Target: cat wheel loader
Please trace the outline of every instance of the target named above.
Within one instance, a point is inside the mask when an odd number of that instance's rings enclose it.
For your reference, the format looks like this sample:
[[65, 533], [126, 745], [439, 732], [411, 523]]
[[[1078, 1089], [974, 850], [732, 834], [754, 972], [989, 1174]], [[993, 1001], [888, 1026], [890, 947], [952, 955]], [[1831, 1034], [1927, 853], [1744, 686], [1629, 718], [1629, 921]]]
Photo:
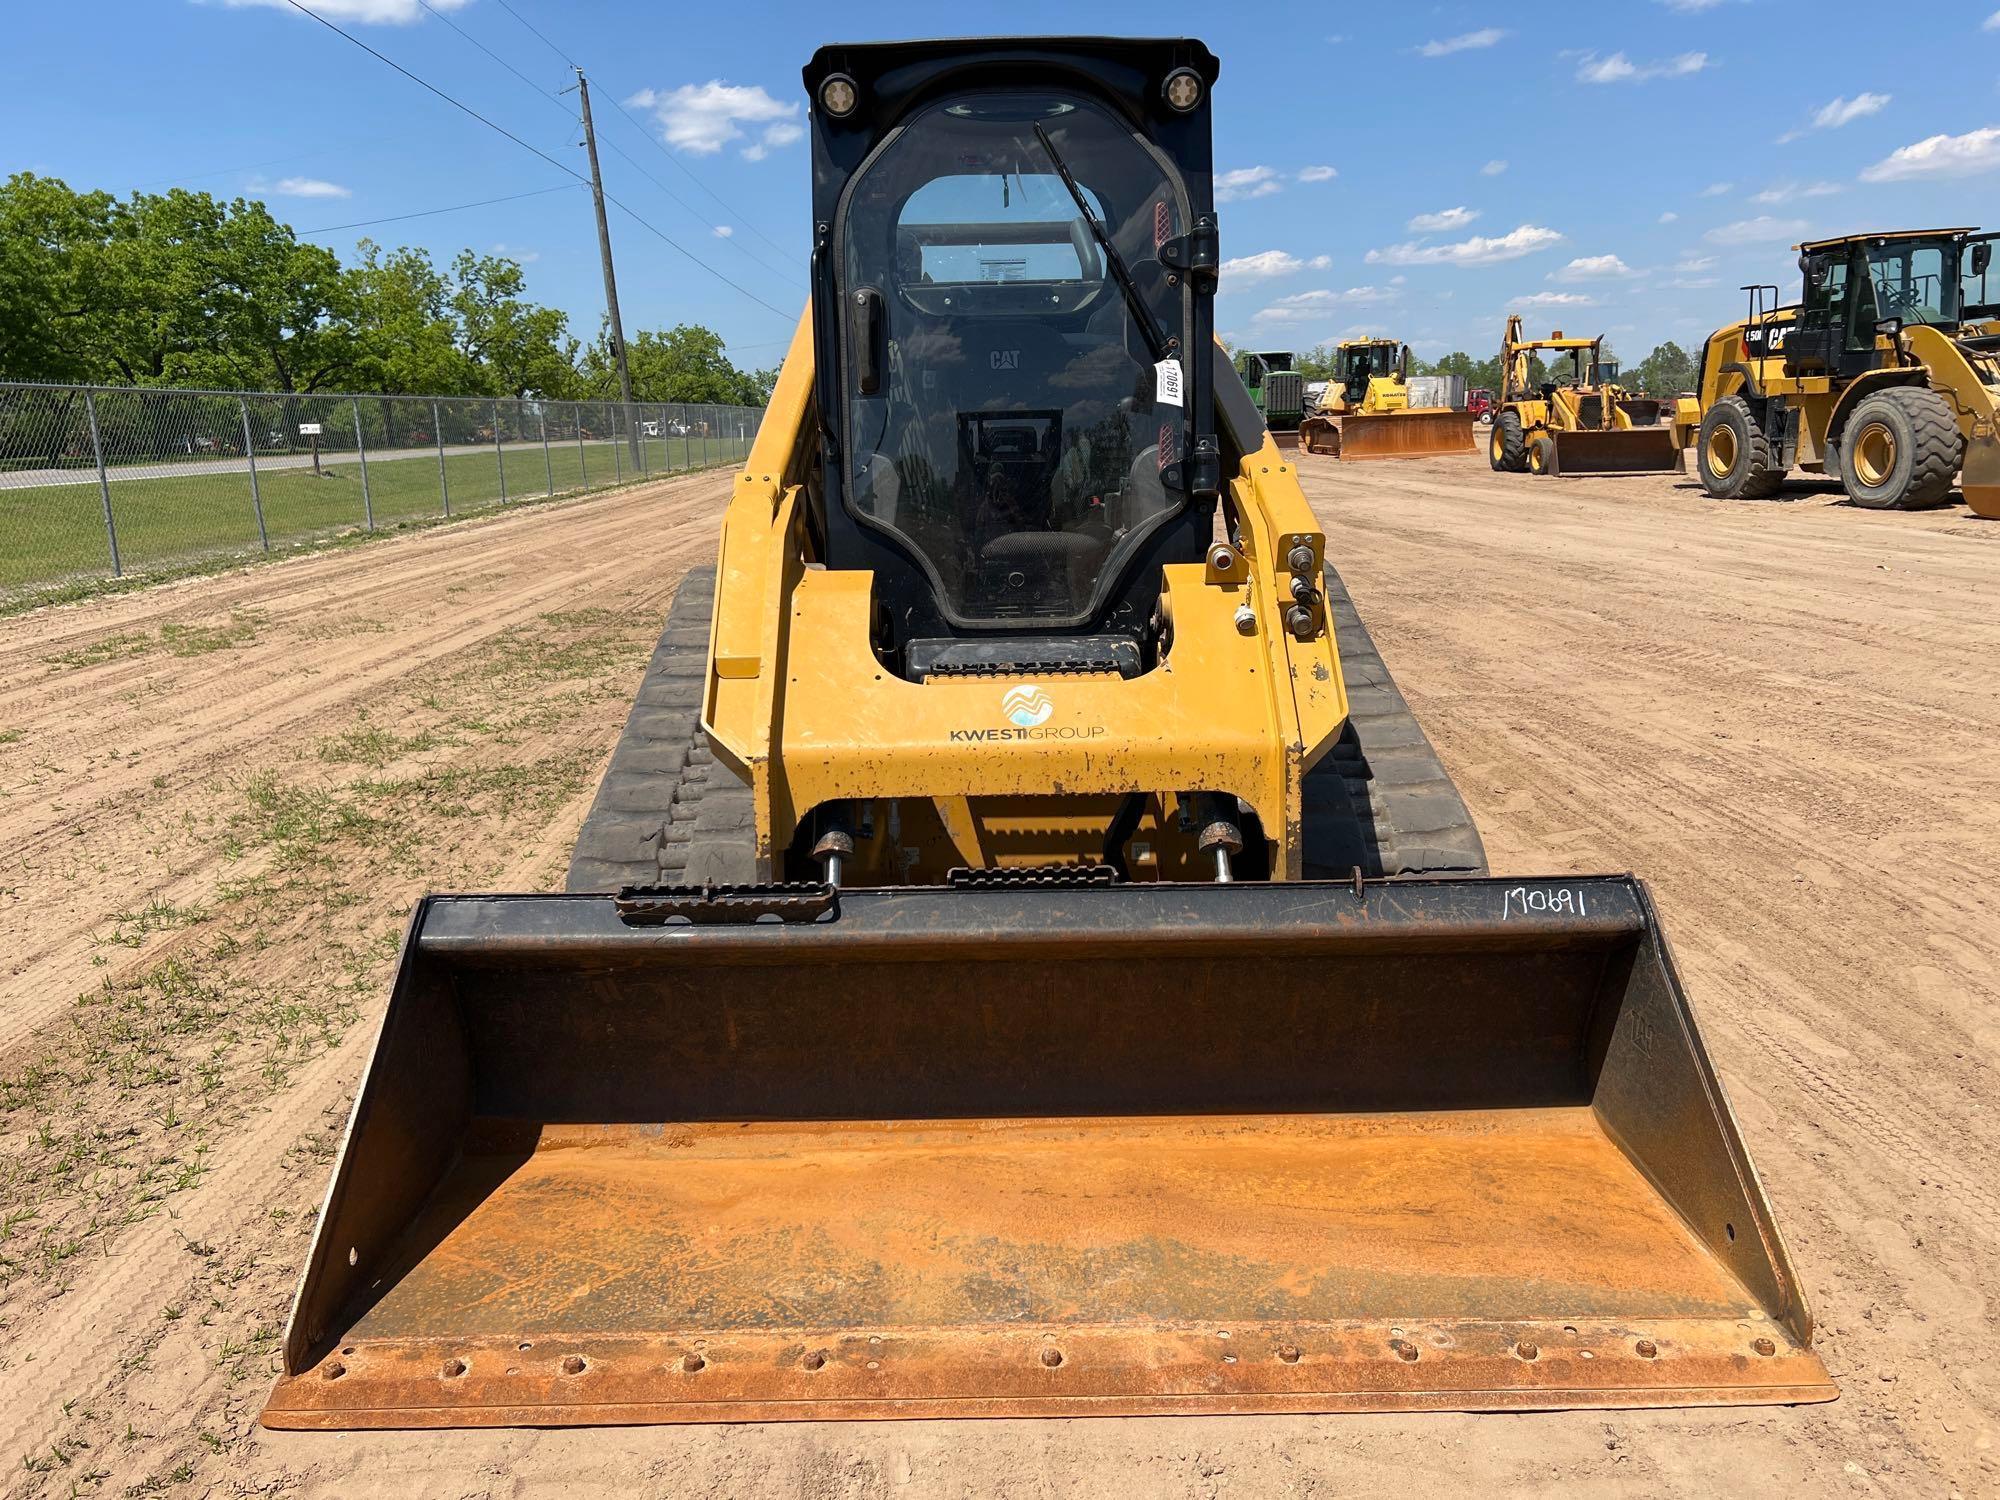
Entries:
[[1748, 316], [1712, 335], [1703, 349], [1697, 398], [1679, 403], [1677, 439], [1696, 446], [1696, 472], [1707, 494], [1722, 498], [1770, 498], [1793, 469], [1838, 476], [1851, 502], [1873, 509], [1917, 509], [1948, 502], [1956, 480], [1974, 514], [2000, 519], [2000, 273], [1992, 265], [1995, 234], [1951, 229], [1848, 236], [1800, 245], [1802, 295], [1796, 304], [1777, 306], [1777, 287], [1751, 286]]
[[1335, 370], [1316, 409], [1301, 423], [1300, 443], [1306, 451], [1349, 460], [1476, 453], [1471, 412], [1442, 407], [1411, 408], [1408, 398], [1409, 347], [1392, 338], [1343, 341], [1337, 346]]
[[[1685, 463], [1672, 426], [1658, 426], [1658, 403], [1634, 398], [1616, 384], [1617, 367], [1603, 359], [1602, 338], [1567, 338], [1557, 329], [1547, 339], [1527, 340], [1520, 315], [1508, 316], [1500, 354], [1502, 386], [1488, 439], [1489, 463], [1495, 472], [1527, 472], [1539, 475], [1589, 475], [1684, 472]], [[1569, 356], [1568, 380], [1535, 380], [1533, 356], [1541, 350]]]
[[1357, 618], [1298, 480], [1212, 336], [1219, 245], [1209, 145], [1216, 58], [1188, 40], [992, 39], [824, 47], [805, 68], [813, 175], [813, 294], [726, 512], [716, 566], [686, 575], [559, 894], [433, 895], [419, 903], [304, 1271], [265, 1425], [303, 1428], [1655, 1405], [1828, 1399], [1805, 1299], [1702, 1042], [1647, 890], [1632, 877], [1487, 877], [1478, 833]]

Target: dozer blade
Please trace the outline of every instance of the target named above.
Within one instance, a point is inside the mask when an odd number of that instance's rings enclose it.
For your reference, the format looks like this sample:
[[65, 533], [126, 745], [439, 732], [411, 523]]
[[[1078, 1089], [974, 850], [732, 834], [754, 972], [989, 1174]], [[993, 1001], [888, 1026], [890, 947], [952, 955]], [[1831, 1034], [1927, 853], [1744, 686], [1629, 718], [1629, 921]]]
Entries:
[[1685, 472], [1685, 458], [1670, 426], [1622, 429], [1554, 431], [1554, 455], [1548, 471], [1552, 475], [1580, 475]]
[[418, 909], [296, 1300], [266, 1426], [322, 1429], [845, 1418], [1592, 1407], [1817, 1401], [1834, 1397], [1794, 1273], [1700, 1040], [1644, 888], [1628, 877], [1560, 880], [850, 891], [812, 920], [632, 927], [603, 896], [429, 897]]
[[1404, 411], [1372, 414], [1350, 414], [1340, 419], [1339, 457], [1344, 461], [1390, 458], [1473, 454], [1477, 451], [1470, 412], [1443, 409], [1409, 409]]

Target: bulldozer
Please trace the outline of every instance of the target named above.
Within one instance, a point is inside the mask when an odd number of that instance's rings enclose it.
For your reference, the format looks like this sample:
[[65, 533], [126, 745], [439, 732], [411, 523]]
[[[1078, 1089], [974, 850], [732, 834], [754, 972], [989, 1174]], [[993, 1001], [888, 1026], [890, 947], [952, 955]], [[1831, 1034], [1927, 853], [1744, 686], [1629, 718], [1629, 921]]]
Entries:
[[307, 1259], [263, 1423], [293, 1429], [1800, 1402], [1831, 1398], [1805, 1298], [1706, 1051], [1647, 889], [1631, 876], [1492, 877], [1464, 804], [1361, 624], [1297, 478], [1212, 335], [1219, 248], [1209, 141], [1218, 60], [1198, 41], [1049, 38], [826, 46], [804, 68], [813, 171], [813, 292], [726, 511], [716, 566], [685, 575], [558, 894], [433, 894], [418, 904]]
[[[1519, 314], [1507, 318], [1500, 354], [1502, 383], [1488, 440], [1490, 467], [1497, 472], [1524, 472], [1550, 476], [1685, 472], [1685, 462], [1672, 425], [1658, 425], [1658, 403], [1632, 396], [1617, 385], [1617, 366], [1604, 358], [1602, 338], [1572, 338], [1555, 329], [1547, 339], [1527, 340]], [[1551, 378], [1535, 379], [1535, 356], [1544, 350], [1569, 359], [1567, 378], [1562, 377], [1560, 358]]]
[[1400, 340], [1373, 338], [1343, 341], [1336, 348], [1334, 372], [1316, 408], [1302, 421], [1299, 442], [1306, 451], [1348, 460], [1477, 453], [1471, 412], [1447, 407], [1410, 407], [1408, 382], [1409, 350]]
[[1962, 228], [1849, 235], [1800, 245], [1801, 297], [1782, 306], [1775, 285], [1750, 286], [1747, 317], [1714, 333], [1703, 346], [1697, 395], [1678, 404], [1677, 443], [1696, 447], [1696, 472], [1706, 493], [1719, 498], [1761, 499], [1775, 496], [1792, 470], [1837, 476], [1852, 503], [1872, 509], [1919, 509], [1948, 502], [1956, 481], [1974, 514], [2000, 519], [2000, 274], [1992, 266], [1995, 235]]

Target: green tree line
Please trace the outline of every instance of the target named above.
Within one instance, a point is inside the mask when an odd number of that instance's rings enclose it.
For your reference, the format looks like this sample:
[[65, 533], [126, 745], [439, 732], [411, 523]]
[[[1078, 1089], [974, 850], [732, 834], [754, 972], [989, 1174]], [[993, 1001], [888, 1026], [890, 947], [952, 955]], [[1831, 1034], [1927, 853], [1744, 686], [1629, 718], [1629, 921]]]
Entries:
[[[422, 249], [361, 242], [350, 264], [325, 247], [302, 241], [260, 201], [174, 189], [163, 194], [79, 192], [58, 179], [19, 172], [0, 186], [0, 379], [121, 385], [195, 386], [297, 392], [339, 391], [602, 400], [619, 394], [607, 332], [581, 343], [561, 311], [531, 301], [517, 260], [465, 250], [441, 267]], [[706, 327], [682, 324], [666, 331], [641, 330], [627, 339], [634, 397], [645, 401], [756, 405], [765, 401], [776, 372], [739, 370], [727, 357], [722, 337]]]

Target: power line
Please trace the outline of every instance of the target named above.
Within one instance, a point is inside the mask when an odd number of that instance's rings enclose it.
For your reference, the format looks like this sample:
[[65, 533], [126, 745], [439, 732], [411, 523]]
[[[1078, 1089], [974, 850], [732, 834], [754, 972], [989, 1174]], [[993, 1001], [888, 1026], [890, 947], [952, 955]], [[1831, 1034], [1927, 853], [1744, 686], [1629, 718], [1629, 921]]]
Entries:
[[529, 22], [505, 0], [497, 0], [498, 4], [512, 16], [520, 24], [535, 36], [568, 66], [573, 69], [577, 66], [562, 50], [538, 29]]
[[[297, 0], [284, 0], [289, 5], [388, 66], [426, 91], [581, 183], [589, 185], [590, 179], [401, 65], [360, 39]], [[794, 316], [766, 301], [707, 263], [607, 192], [606, 199], [666, 244], [741, 295], [788, 321]]]
[[676, 194], [614, 142], [607, 139], [602, 143], [622, 158], [666, 196], [710, 229], [761, 268], [781, 277], [789, 284], [804, 290], [806, 284], [781, 268], [773, 266], [751, 253], [748, 247], [740, 244], [721, 232], [721, 227], [709, 221], [697, 210]]
[[550, 99], [572, 119], [568, 107], [555, 92], [545, 89], [454, 21], [446, 14], [437, 10], [428, 0], [417, 0], [422, 9], [444, 23], [472, 45], [544, 97]]
[[677, 154], [669, 150], [644, 126], [625, 110], [621, 103], [613, 96], [614, 108], [652, 145], [672, 162], [711, 198], [779, 254], [791, 258], [796, 254], [781, 247], [738, 210], [721, 198], [686, 165]]
[[574, 185], [566, 183], [541, 189], [462, 204], [298, 232], [304, 237], [308, 237], [456, 212], [556, 193], [574, 191]]

